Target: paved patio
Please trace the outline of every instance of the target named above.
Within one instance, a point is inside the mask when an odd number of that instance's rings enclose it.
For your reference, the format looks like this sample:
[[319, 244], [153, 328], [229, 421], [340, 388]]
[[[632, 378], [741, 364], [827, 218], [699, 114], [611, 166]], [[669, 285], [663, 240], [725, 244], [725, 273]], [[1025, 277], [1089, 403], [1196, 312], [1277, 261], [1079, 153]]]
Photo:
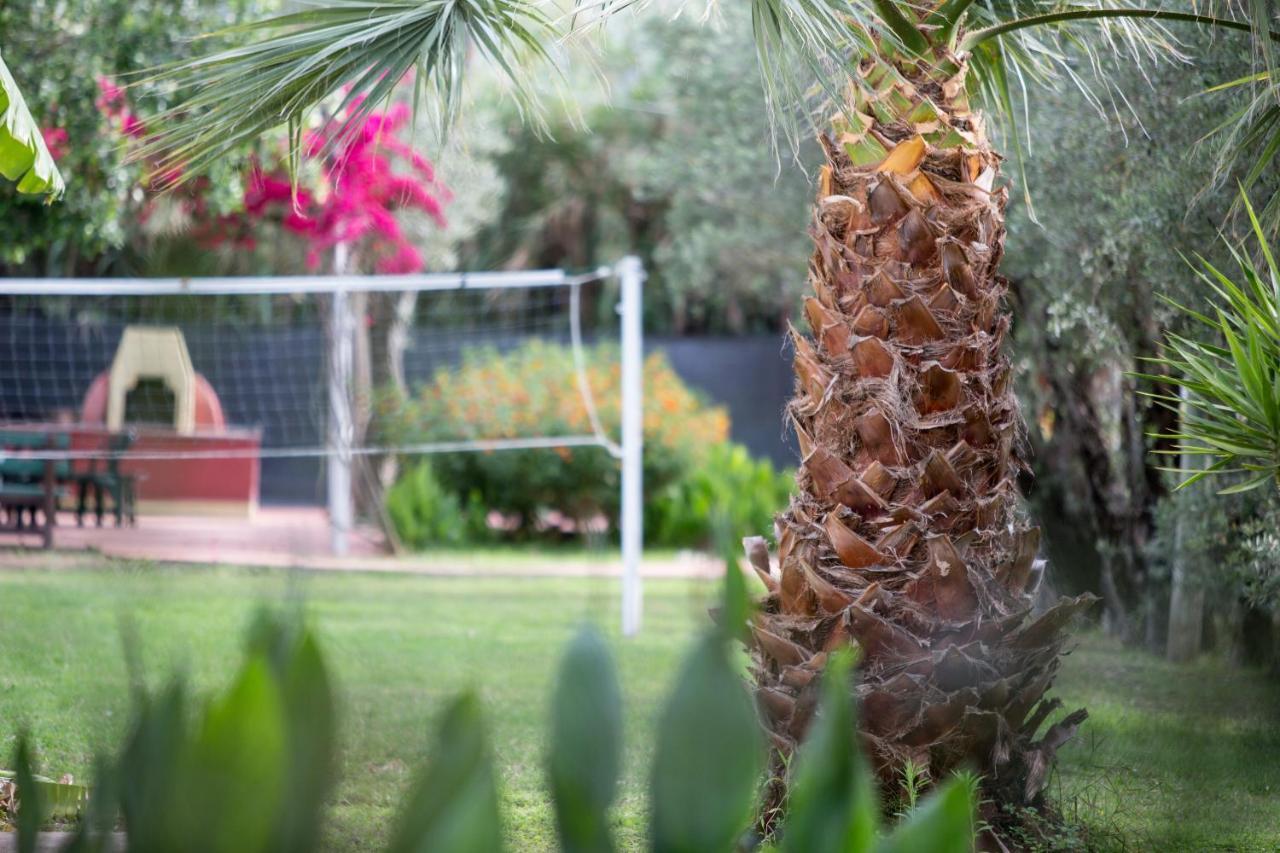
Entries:
[[[215, 564], [318, 570], [404, 572], [446, 575], [621, 576], [620, 559], [593, 559], [575, 555], [560, 558], [553, 554], [506, 559], [480, 548], [474, 556], [463, 551], [395, 556], [387, 552], [381, 532], [365, 525], [351, 532], [348, 556], [336, 557], [329, 552], [328, 516], [322, 509], [310, 507], [261, 507], [251, 519], [208, 516], [140, 515], [137, 526], [116, 528], [109, 519], [101, 529], [87, 519], [85, 527], [77, 527], [73, 513], [61, 513], [54, 537], [54, 553], [27, 550], [40, 546], [37, 534], [19, 539], [11, 534], [0, 537], [0, 566], [45, 565], [77, 566], [96, 556], [174, 563]], [[723, 573], [721, 562], [692, 553], [643, 562], [642, 573], [644, 577], [713, 578]]]

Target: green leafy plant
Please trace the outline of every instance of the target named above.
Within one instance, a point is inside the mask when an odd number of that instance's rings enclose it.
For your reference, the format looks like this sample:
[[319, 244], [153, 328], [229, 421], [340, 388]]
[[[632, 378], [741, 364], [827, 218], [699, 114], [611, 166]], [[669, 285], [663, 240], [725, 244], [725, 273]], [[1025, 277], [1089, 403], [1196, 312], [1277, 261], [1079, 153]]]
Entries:
[[732, 641], [743, 633], [748, 605], [740, 573], [728, 572], [720, 625], [704, 633], [684, 660], [675, 687], [660, 720], [651, 778], [651, 842], [655, 851], [731, 850], [749, 823], [759, 779], [765, 764], [764, 745], [754, 706], [731, 660]]
[[[1269, 483], [1280, 487], [1280, 269], [1247, 196], [1242, 198], [1263, 264], [1254, 264], [1248, 244], [1231, 247], [1241, 278], [1237, 282], [1200, 256], [1198, 275], [1212, 292], [1212, 305], [1205, 311], [1173, 303], [1194, 325], [1207, 333], [1208, 341], [1171, 332], [1165, 336], [1169, 355], [1148, 360], [1168, 369], [1169, 377], [1143, 373], [1144, 379], [1171, 383], [1180, 393], [1176, 395], [1150, 390], [1142, 392], [1180, 415], [1178, 430], [1153, 436], [1173, 442], [1172, 448], [1160, 452], [1180, 459], [1171, 469], [1185, 476], [1181, 488], [1213, 474], [1241, 475], [1223, 493], [1247, 491]], [[1207, 466], [1185, 468], [1180, 458], [1208, 459]]]
[[[115, 848], [116, 814], [120, 814], [128, 851], [308, 851], [316, 848], [335, 774], [335, 708], [325, 660], [314, 635], [296, 620], [264, 615], [253, 625], [244, 662], [228, 689], [206, 702], [196, 703], [180, 678], [155, 695], [139, 695], [131, 729], [117, 757], [100, 760], [97, 783], [65, 851], [96, 853]], [[730, 572], [717, 626], [708, 629], [688, 653], [660, 720], [650, 779], [650, 841], [653, 851], [731, 852], [747, 841], [765, 757], [763, 737], [733, 649], [744, 637], [750, 608], [742, 575]], [[814, 727], [793, 765], [794, 785], [787, 822], [769, 845], [779, 851], [859, 853], [863, 851], [969, 851], [973, 842], [971, 789], [960, 780], [948, 781], [887, 835], [881, 834], [875, 781], [857, 743], [851, 683], [852, 653], [836, 653], [823, 681]], [[608, 646], [598, 631], [587, 627], [568, 646], [553, 689], [546, 769], [561, 847], [568, 853], [615, 850], [610, 818], [622, 763], [622, 694]], [[490, 853], [504, 849], [498, 780], [480, 701], [469, 692], [448, 703], [435, 728], [430, 755], [401, 807], [388, 850], [398, 852]], [[18, 849], [34, 850], [46, 802], [24, 737], [17, 753]]]
[[496, 779], [492, 764], [492, 755], [478, 700], [474, 694], [466, 693], [454, 700], [447, 708], [438, 725], [428, 765], [420, 775], [402, 809], [399, 824], [389, 849], [393, 853], [441, 850], [462, 853], [483, 853], [502, 849], [502, 827]]
[[[301, 851], [315, 849], [334, 770], [334, 705], [327, 671], [315, 637], [295, 623], [262, 615], [251, 629], [246, 658], [227, 691], [207, 702], [195, 703], [183, 679], [175, 678], [158, 694], [138, 694], [131, 728], [116, 757], [99, 759], [97, 780], [85, 816], [65, 849], [81, 851], [114, 850], [111, 837], [119, 815], [130, 850], [257, 851]], [[34, 845], [38, 821], [23, 814], [41, 815], [39, 789], [29, 784], [31, 761], [24, 738], [18, 746], [19, 846]]]
[[918, 804], [922, 792], [927, 789], [930, 781], [927, 769], [911, 759], [907, 759], [901, 769], [901, 788], [903, 796], [903, 815], [913, 812]]
[[615, 669], [606, 647], [597, 634], [584, 630], [572, 641], [561, 663], [552, 702], [551, 737], [547, 760], [547, 777], [552, 794], [560, 839], [566, 853], [584, 851], [610, 851], [614, 849], [608, 823], [608, 810], [616, 795], [621, 761], [622, 699]]
[[717, 547], [729, 542], [736, 549], [741, 537], [772, 528], [773, 514], [785, 503], [794, 484], [794, 470], [776, 470], [769, 461], [753, 459], [746, 448], [736, 443], [727, 442], [710, 447], [703, 462], [653, 497], [646, 508], [646, 520], [651, 542], [668, 547]]
[[441, 485], [430, 462], [424, 461], [408, 469], [387, 493], [386, 507], [397, 534], [404, 545], [414, 549], [479, 542], [488, 538], [487, 511], [477, 491], [468, 492], [465, 502]]

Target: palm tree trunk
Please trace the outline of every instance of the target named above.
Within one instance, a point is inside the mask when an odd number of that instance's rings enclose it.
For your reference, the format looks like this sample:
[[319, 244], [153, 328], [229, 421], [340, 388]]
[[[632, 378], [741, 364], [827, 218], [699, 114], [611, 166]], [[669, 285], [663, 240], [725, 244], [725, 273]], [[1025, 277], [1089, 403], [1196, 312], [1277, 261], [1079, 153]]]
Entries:
[[[777, 520], [779, 577], [768, 574], [758, 552], [753, 556], [770, 591], [752, 625], [757, 696], [781, 766], [804, 734], [815, 706], [817, 678], [829, 651], [852, 642], [860, 649], [861, 734], [886, 789], [892, 791], [904, 762], [912, 759], [938, 781], [960, 767], [975, 767], [998, 802], [1040, 803], [1053, 754], [1086, 716], [1082, 710], [1066, 716], [1037, 740], [1037, 731], [1059, 704], [1043, 697], [1055, 678], [1066, 622], [1093, 602], [1091, 595], [1062, 601], [1035, 617], [1030, 609], [1042, 566], [1036, 559], [1040, 532], [1022, 516], [1018, 483], [1024, 430], [1003, 345], [1010, 323], [998, 266], [1003, 251], [1007, 189], [998, 182], [1000, 156], [987, 144], [979, 117], [966, 108], [963, 64], [951, 58], [928, 69], [864, 60], [862, 90], [854, 89], [828, 136], [812, 232], [815, 245], [805, 312], [813, 337], [793, 331], [797, 384], [788, 410], [803, 456], [790, 506]], [[786, 781], [778, 778], [763, 814], [777, 816]]]

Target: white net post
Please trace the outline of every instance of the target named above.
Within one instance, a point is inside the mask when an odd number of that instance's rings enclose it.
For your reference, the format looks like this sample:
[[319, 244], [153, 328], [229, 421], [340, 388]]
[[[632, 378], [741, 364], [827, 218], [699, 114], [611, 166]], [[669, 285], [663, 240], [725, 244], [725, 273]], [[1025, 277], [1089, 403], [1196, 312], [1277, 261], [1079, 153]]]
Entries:
[[[354, 431], [351, 395], [353, 384], [355, 319], [352, 314], [349, 292], [338, 288], [332, 294], [328, 341], [329, 358], [328, 371], [329, 419], [327, 433], [326, 475], [331, 551], [336, 557], [348, 554], [350, 532], [353, 520], [352, 483], [352, 455], [351, 448]], [[336, 274], [345, 273], [347, 247], [340, 243], [335, 248], [334, 265]]]
[[622, 382], [622, 426], [621, 539], [623, 566], [621, 617], [623, 636], [634, 636], [640, 630], [642, 614], [642, 583], [640, 575], [643, 543], [643, 368], [642, 289], [645, 273], [640, 260], [634, 256], [627, 256], [616, 266], [621, 292]]

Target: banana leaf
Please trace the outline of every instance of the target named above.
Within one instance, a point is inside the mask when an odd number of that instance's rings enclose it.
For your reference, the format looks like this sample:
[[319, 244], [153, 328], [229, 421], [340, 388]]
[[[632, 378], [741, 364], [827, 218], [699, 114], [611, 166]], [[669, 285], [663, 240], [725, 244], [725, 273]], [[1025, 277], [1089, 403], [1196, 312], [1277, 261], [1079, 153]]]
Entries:
[[14, 79], [0, 56], [0, 175], [16, 183], [20, 193], [43, 195], [51, 200], [60, 196], [64, 190], [63, 180], [45, 143], [40, 129], [30, 113]]

